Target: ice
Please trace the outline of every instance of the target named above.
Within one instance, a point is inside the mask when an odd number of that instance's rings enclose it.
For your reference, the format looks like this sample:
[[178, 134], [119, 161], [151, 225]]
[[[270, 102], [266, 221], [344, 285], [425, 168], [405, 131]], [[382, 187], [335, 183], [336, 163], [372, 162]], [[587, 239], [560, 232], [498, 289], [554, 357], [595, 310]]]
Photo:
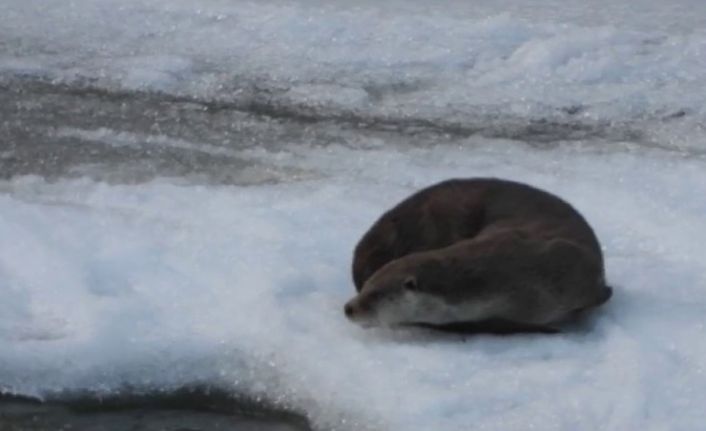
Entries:
[[[317, 429], [446, 429], [524, 430], [531, 426], [542, 430], [647, 429], [697, 430], [701, 426], [706, 388], [706, 267], [701, 258], [704, 254], [706, 177], [701, 160], [662, 151], [606, 151], [572, 144], [549, 151], [535, 151], [519, 143], [471, 138], [461, 147], [393, 149], [386, 145], [362, 150], [331, 146], [327, 150], [298, 146], [272, 153], [248, 149], [243, 156], [320, 172], [318, 179], [246, 187], [178, 185], [162, 179], [138, 186], [101, 184], [85, 179], [49, 182], [30, 176], [2, 183], [0, 199], [0, 268], [3, 303], [0, 315], [0, 380], [4, 391], [44, 396], [80, 389], [107, 395], [128, 388], [133, 391], [174, 388], [202, 382], [306, 412]], [[381, 211], [419, 187], [449, 176], [494, 175], [530, 182], [567, 198], [591, 221], [604, 244], [609, 280], [615, 287], [614, 299], [585, 323], [559, 336], [461, 337], [360, 329], [344, 319], [341, 306], [354, 293], [348, 270], [353, 244]]]
[[124, 70], [121, 83], [124, 88], [137, 90], [144, 89], [155, 91], [176, 91], [181, 83], [191, 76], [191, 62], [182, 58], [176, 57], [153, 55], [147, 56], [136, 56], [127, 58], [120, 61], [115, 61], [115, 64], [110, 66], [111, 69]]
[[335, 107], [343, 105], [350, 109], [362, 109], [368, 106], [370, 98], [368, 92], [358, 88], [349, 88], [337, 85], [325, 85], [321, 84], [315, 85], [308, 84], [295, 86], [288, 90], [284, 96], [291, 104], [312, 105], [322, 107], [332, 106]]
[[142, 145], [147, 145], [153, 149], [160, 148], [183, 149], [196, 152], [200, 152], [211, 155], [223, 157], [236, 157], [243, 154], [225, 147], [199, 143], [198, 144], [161, 135], [145, 135], [129, 132], [117, 132], [113, 130], [105, 128], [101, 128], [94, 130], [88, 130], [62, 127], [54, 131], [54, 136], [61, 138], [77, 138], [84, 141], [101, 143], [116, 147], [126, 147], [141, 148]]
[[[0, 18], [0, 38], [8, 42], [0, 46], [0, 78], [32, 77], [116, 91], [136, 90], [161, 92], [209, 101], [225, 101], [245, 107], [265, 103], [277, 111], [305, 110], [322, 116], [355, 114], [368, 120], [416, 118], [434, 122], [484, 123], [493, 118], [549, 119], [562, 122], [600, 124], [616, 127], [633, 120], [650, 129], [649, 141], [703, 149], [705, 112], [702, 88], [706, 87], [706, 7], [699, 0], [618, 2], [602, 0], [589, 5], [579, 1], [497, 2], [465, 2], [448, 0], [431, 5], [416, 1], [364, 2], [179, 0], [141, 0], [75, 1], [68, 5], [48, 5], [38, 0], [6, 0]], [[674, 136], [658, 127], [663, 121], [701, 127], [701, 134]]]

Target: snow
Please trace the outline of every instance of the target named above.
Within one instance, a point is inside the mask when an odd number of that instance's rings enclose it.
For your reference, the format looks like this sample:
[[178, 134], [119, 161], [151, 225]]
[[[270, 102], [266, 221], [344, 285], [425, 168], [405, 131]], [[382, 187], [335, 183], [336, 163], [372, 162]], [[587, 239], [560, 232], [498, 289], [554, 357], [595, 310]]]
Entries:
[[[168, 178], [130, 184], [81, 178], [48, 180], [27, 175], [0, 183], [0, 392], [46, 397], [82, 391], [103, 395], [125, 391], [168, 390], [196, 384], [212, 385], [305, 412], [317, 429], [361, 430], [701, 430], [706, 406], [706, 175], [704, 155], [706, 136], [706, 7], [701, 0], [667, 2], [598, 0], [483, 1], [372, 1], [108, 0], [47, 3], [37, 0], [5, 0], [0, 8], [0, 86], [34, 80], [124, 94], [144, 91], [244, 107], [255, 101], [285, 112], [395, 124], [416, 119], [426, 124], [467, 126], [493, 136], [512, 135], [518, 124], [564, 124], [589, 134], [542, 146], [474, 135], [436, 145], [433, 132], [426, 145], [405, 145], [405, 136], [392, 132], [351, 145], [311, 144], [236, 147], [103, 127], [55, 127], [55, 136], [99, 145], [179, 149], [241, 159], [257, 166], [241, 175], [262, 179], [225, 186]], [[609, 281], [615, 288], [614, 298], [588, 320], [557, 336], [473, 337], [440, 336], [418, 331], [363, 330], [344, 319], [341, 306], [354, 294], [349, 268], [353, 245], [381, 212], [417, 189], [446, 178], [488, 175], [516, 179], [555, 192], [575, 205], [593, 225], [604, 246]]]
[[[319, 429], [446, 429], [524, 430], [531, 426], [544, 430], [643, 429], [697, 430], [702, 423], [706, 383], [706, 266], [703, 262], [706, 200], [706, 177], [702, 161], [659, 151], [612, 153], [571, 145], [549, 151], [532, 150], [520, 143], [472, 138], [460, 148], [368, 149], [292, 147], [274, 154], [251, 149], [242, 156], [272, 160], [301, 169], [316, 169], [323, 178], [256, 186], [187, 186], [159, 180], [138, 186], [100, 184], [84, 178], [50, 183], [32, 176], [2, 183], [0, 199], [0, 267], [3, 302], [0, 324], [0, 380], [5, 391], [43, 396], [79, 389], [106, 394], [125, 389], [167, 389], [203, 382], [305, 411]], [[381, 211], [416, 189], [439, 179], [471, 174], [513, 178], [546, 188], [569, 199], [594, 225], [605, 247], [608, 276], [616, 288], [614, 299], [588, 321], [559, 336], [476, 337], [466, 338], [360, 329], [345, 319], [340, 307], [355, 291], [348, 276], [352, 245]]]
[[[435, 122], [482, 123], [491, 118], [553, 119], [560, 122], [599, 124], [616, 127], [629, 120], [651, 130], [647, 138], [656, 143], [671, 140], [670, 145], [703, 148], [706, 111], [701, 91], [706, 85], [706, 7], [701, 0], [616, 2], [603, 0], [586, 5], [581, 1], [497, 2], [465, 2], [449, 0], [433, 3], [409, 1], [371, 2], [160, 0], [77, 0], [68, 5], [32, 0], [6, 0], [0, 19], [0, 54], [0, 80], [20, 77], [121, 91], [155, 91], [207, 101], [225, 101], [245, 107], [255, 101], [286, 110], [307, 108], [323, 114], [353, 115], [370, 119], [394, 119], [419, 118]], [[701, 128], [699, 134], [674, 138], [656, 125], [665, 121]]]

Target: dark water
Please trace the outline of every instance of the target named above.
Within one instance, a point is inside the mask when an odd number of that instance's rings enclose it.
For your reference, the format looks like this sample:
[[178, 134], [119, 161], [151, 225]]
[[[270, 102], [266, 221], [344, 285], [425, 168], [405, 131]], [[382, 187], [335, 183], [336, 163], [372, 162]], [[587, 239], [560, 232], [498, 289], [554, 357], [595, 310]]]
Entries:
[[52, 431], [61, 430], [84, 431], [216, 431], [224, 430], [245, 431], [306, 431], [310, 429], [305, 418], [294, 413], [278, 410], [232, 397], [222, 392], [189, 389], [169, 393], [124, 396], [100, 399], [88, 396], [70, 396], [42, 402], [33, 399], [0, 395], [0, 431]]

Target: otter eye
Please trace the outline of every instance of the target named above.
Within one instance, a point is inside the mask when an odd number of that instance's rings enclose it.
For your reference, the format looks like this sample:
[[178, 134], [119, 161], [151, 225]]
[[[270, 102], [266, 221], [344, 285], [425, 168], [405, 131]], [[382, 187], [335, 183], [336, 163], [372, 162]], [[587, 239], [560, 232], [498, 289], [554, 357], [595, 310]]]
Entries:
[[411, 291], [417, 290], [418, 287], [416, 278], [412, 276], [408, 276], [405, 280], [403, 284], [403, 287], [408, 290], [413, 290]]

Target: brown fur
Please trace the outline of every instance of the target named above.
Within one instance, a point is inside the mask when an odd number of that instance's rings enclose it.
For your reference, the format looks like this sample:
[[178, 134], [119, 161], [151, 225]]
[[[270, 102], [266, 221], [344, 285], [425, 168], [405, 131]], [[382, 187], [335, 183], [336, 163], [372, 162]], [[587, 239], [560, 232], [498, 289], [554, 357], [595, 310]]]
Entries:
[[[502, 304], [493, 317], [493, 322], [518, 323], [532, 327], [567, 319], [571, 314], [604, 303], [610, 296], [610, 288], [605, 286], [603, 259], [598, 241], [593, 231], [581, 215], [566, 202], [553, 195], [530, 186], [505, 180], [478, 178], [445, 181], [417, 192], [384, 214], [363, 237], [355, 249], [353, 264], [353, 279], [359, 295], [347, 307], [347, 313], [375, 300], [401, 282], [399, 277], [414, 277], [420, 291], [427, 291], [442, 298], [451, 306], [467, 301], [475, 301], [503, 296]], [[418, 322], [407, 322], [425, 324], [423, 315]]]

